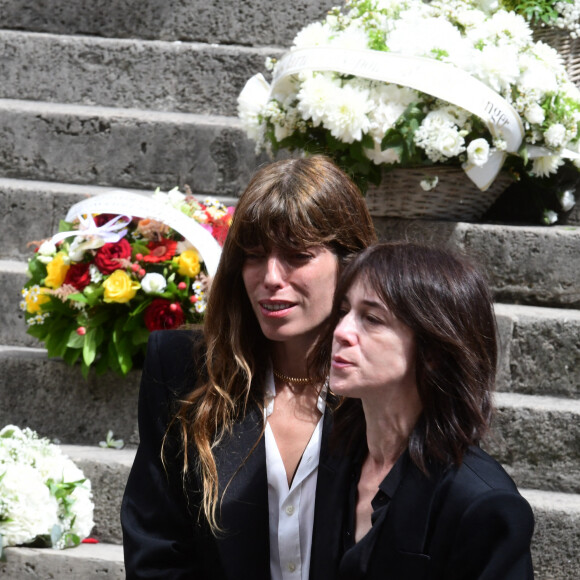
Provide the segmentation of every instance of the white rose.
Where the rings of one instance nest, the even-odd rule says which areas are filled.
[[[576,202],[574,194],[571,190],[565,190],[560,196],[560,203],[563,211],[568,211],[574,207]]]
[[[453,128],[446,127],[442,129],[437,137],[434,147],[442,154],[447,157],[453,157],[464,151],[464,139],[460,136],[458,131]]]
[[[141,286],[145,293],[150,294],[161,294],[166,288],[167,282],[163,275],[158,273],[147,273],[141,281]]]
[[[488,142],[483,138],[479,138],[470,142],[467,148],[468,161],[472,164],[480,167],[484,165],[487,161],[489,157],[489,150],[490,150]]]
[[[37,253],[37,258],[41,263],[46,264],[50,262],[57,251],[56,245],[50,240],[45,240],[39,247]]]

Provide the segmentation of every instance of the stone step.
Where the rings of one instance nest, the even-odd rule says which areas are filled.
[[[0,77],[5,80],[0,86],[0,98],[17,99],[24,97],[28,100],[193,113],[232,116],[237,116],[237,97],[248,79],[258,72],[265,73],[265,57],[279,57],[283,50],[275,48],[253,48],[186,42],[148,41],[133,39],[108,39],[86,36],[66,36],[4,30],[0,30],[0,43],[3,47],[5,58],[0,60]]]
[[[289,45],[298,30],[306,24],[323,17],[328,9],[339,3],[335,0],[296,0],[292,2],[280,2],[236,0],[225,2],[218,0],[166,0],[162,2],[155,0],[125,0],[121,3],[108,0],[46,0],[32,4],[23,0],[0,0],[0,20],[4,28],[71,35],[76,34],[124,38],[140,38],[210,42],[225,44],[256,45]]]
[[[129,472],[135,458],[135,448],[114,449],[93,446],[63,445],[61,447],[63,453],[73,460],[91,482],[93,492],[94,512],[95,525],[90,536],[110,544],[122,544],[122,532],[120,524],[120,513],[122,498]]]
[[[198,115],[174,112],[161,112],[4,99],[0,101],[0,176],[12,178],[143,189],[169,189],[177,185],[189,184],[194,191],[207,195],[226,196],[239,194],[247,183],[251,174],[259,164],[267,160],[266,156],[256,156],[254,144],[247,139],[239,121],[232,117]]]
[[[509,393],[496,393],[496,402],[497,410],[490,436],[486,439],[485,446],[489,453],[502,463],[520,487],[580,494],[580,404],[580,400],[541,396]]]
[[[30,427],[43,436],[65,443],[96,445],[105,438],[108,431],[112,430],[116,438],[122,439],[128,444],[138,442],[137,425],[137,403],[141,371],[133,370],[123,380],[111,372],[98,376],[92,372],[86,380],[81,376],[80,367],[71,367],[57,359],[48,359],[44,349],[9,346],[0,346],[0,367],[2,375],[0,382],[0,425],[13,424]]]
[[[380,239],[386,240],[406,239],[454,247],[470,255],[486,269],[497,302],[517,303],[566,308],[580,308],[580,226],[558,226],[554,227],[495,224],[477,224],[396,219],[392,218],[374,218]]]
[[[532,554],[536,580],[570,580],[578,577],[578,567],[580,559],[580,495],[544,491],[529,489],[519,489],[531,505],[535,516],[535,529],[532,544]]]
[[[64,550],[58,550],[37,548],[13,547],[6,549],[7,562],[0,562],[0,577],[4,580],[45,580],[49,579],[64,580],[125,580],[125,573],[122,546],[100,543],[96,544],[82,544],[77,547]]]

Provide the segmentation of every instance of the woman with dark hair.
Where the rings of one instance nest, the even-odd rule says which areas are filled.
[[[329,426],[325,400],[330,358],[310,366],[307,359],[330,313],[338,274],[352,255],[376,241],[373,225],[359,190],[346,175],[324,156],[275,162],[258,171],[239,200],[209,296],[202,339],[188,331],[164,331],[151,334],[142,380],[139,407],[140,443],[123,500],[122,519],[127,578],[187,578],[253,580],[309,579],[313,525],[324,526],[329,505],[323,492],[334,471],[326,462],[325,442]],[[335,559],[337,546],[322,546],[316,551],[319,560]]]
[[[386,243],[365,250],[347,266],[338,285],[331,319],[334,329],[331,355],[326,347],[319,352],[320,361],[331,356],[330,387],[334,393],[350,398],[336,412],[337,437],[354,453],[354,474],[344,472],[343,485],[332,488],[337,502],[347,497],[346,517],[329,542],[342,543],[344,554],[333,577],[347,580],[368,579],[520,580],[533,578],[530,549],[534,523],[532,511],[502,467],[478,447],[490,424],[497,352],[495,319],[490,291],[481,273],[465,259],[444,250],[408,243]]]

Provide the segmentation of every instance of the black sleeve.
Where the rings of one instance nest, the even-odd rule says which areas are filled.
[[[530,550],[530,545],[534,527],[533,513],[527,501],[518,494],[508,490],[490,490],[470,505],[463,514],[456,529],[452,532],[454,536],[451,553],[443,577],[450,580],[528,580],[534,578]]]
[[[144,578],[169,579],[173,580],[201,578],[200,563],[196,556],[201,550],[196,518],[192,514],[197,506],[189,505],[183,490],[178,455],[178,443],[174,440],[168,450],[166,466],[161,462],[161,446],[168,424],[176,407],[175,403],[179,395],[193,388],[193,345],[191,332],[172,331],[151,333],[141,381],[138,418],[140,442],[126,487],[121,510],[124,552],[127,579]]]

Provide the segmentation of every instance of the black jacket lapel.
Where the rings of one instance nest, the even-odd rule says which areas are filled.
[[[269,580],[269,526],[267,477],[264,439],[262,435],[263,417],[257,405],[250,410],[243,421],[235,424],[231,435],[226,436],[215,452],[219,476],[220,498],[225,491],[221,505],[220,520],[224,532],[217,542],[227,579],[246,580]]]

